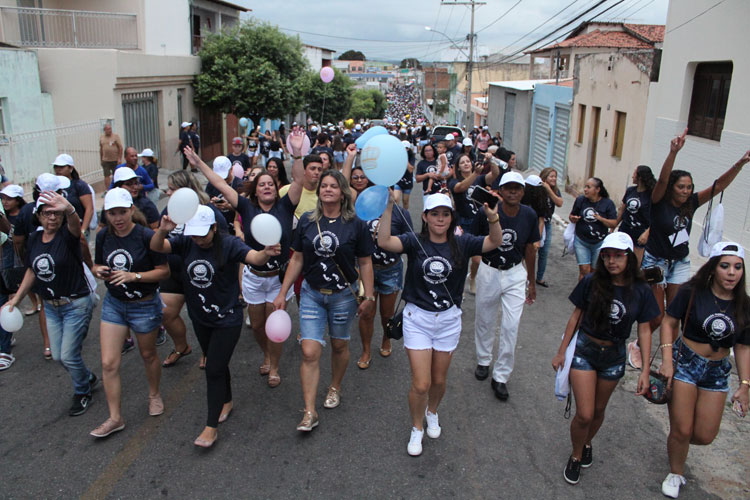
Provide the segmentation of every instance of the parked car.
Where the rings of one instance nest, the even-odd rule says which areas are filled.
[[[463,139],[463,131],[458,127],[441,125],[434,127],[432,132],[431,139],[432,143],[438,142],[443,140],[447,134],[458,134],[456,141],[460,143]]]

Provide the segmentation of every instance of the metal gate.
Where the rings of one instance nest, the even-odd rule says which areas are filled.
[[[157,92],[139,92],[122,95],[123,116],[126,147],[131,146],[136,148],[139,152],[146,148],[151,148],[160,159],[160,138],[158,112]]]
[[[514,125],[515,105],[516,94],[505,92],[505,107],[503,125],[503,131],[502,135],[503,139],[503,147],[512,151],[513,145],[513,141],[512,141]]]
[[[554,134],[552,158],[552,166],[557,172],[559,179],[565,179],[566,171],[566,161],[568,134],[570,119],[570,109],[567,107],[555,106]]]
[[[549,120],[549,108],[544,106],[536,105],[535,110],[532,139],[530,167],[539,170],[547,167],[547,151],[550,137]]]

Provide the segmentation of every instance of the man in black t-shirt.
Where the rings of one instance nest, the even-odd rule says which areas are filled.
[[[243,152],[243,140],[239,137],[235,137],[232,141],[232,154],[227,155],[232,165],[233,168],[235,164],[240,164],[243,170],[244,174],[243,176],[246,175],[251,167],[251,160],[249,156]]]

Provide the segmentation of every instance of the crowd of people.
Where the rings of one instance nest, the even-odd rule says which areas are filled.
[[[464,289],[475,296],[474,326],[477,381],[491,378],[491,390],[501,402],[507,400],[520,321],[524,307],[537,301],[537,287],[550,287],[545,275],[553,234],[552,215],[563,203],[557,172],[550,168],[524,178],[515,168],[515,155],[484,127],[467,132],[460,144],[452,134],[435,137],[420,112],[412,87],[392,88],[386,128],[401,140],[409,158],[402,179],[391,188],[386,210],[374,220],[360,220],[355,209],[356,198],[372,184],[361,167],[355,142],[370,122],[298,125],[262,133],[256,129],[232,141],[232,153],[206,164],[199,155],[199,138],[186,121],[179,138],[184,167],[170,174],[163,192],[158,186],[158,162],[151,149],[126,148],[107,125],[100,141],[102,167],[108,178],[102,213],[96,215],[93,190],[79,178],[73,157],[62,153],[36,181],[31,204],[26,202],[22,186],[7,182],[0,193],[3,209],[0,230],[5,237],[0,299],[11,310],[28,295],[33,301],[29,315],[38,311],[46,358],[59,361],[70,375],[74,395],[70,415],[82,415],[92,402],[92,391],[100,379],[81,357],[94,308],[101,302],[100,342],[101,376],[110,416],[90,434],[99,439],[123,430],[121,357],[136,344],[143,360],[148,389],[148,414],[155,417],[165,412],[159,385],[163,368],[172,367],[193,351],[180,312],[185,306],[201,353],[199,365],[205,370],[207,418],[194,445],[211,448],[233,408],[230,362],[244,323],[250,326],[259,348],[258,371],[274,389],[289,375],[280,373],[283,344],[269,340],[264,323],[273,312],[297,302],[302,360],[299,373],[304,409],[296,430],[309,432],[319,425],[318,400],[321,355],[331,339],[331,371],[323,406],[332,410],[342,403],[354,321],[358,322],[361,353],[355,366],[366,371],[372,362],[375,316],[379,313],[383,332],[378,353],[385,359],[393,353],[386,323],[396,315],[401,297],[403,340],[412,373],[408,398],[412,426],[406,452],[420,456],[424,432],[434,440],[442,434],[437,412],[446,392],[448,369],[462,333]],[[570,378],[576,409],[570,428],[572,449],[563,473],[567,483],[579,483],[581,469],[593,465],[592,442],[602,424],[608,400],[625,372],[626,358],[639,367],[637,395],[650,391],[651,337],[659,329],[662,372],[671,390],[668,450],[670,472],[661,487],[665,495],[677,498],[690,444],[710,444],[718,431],[729,386],[731,348],[741,383],[732,398],[740,414],[748,411],[750,382],[750,302],[745,287],[744,251],[737,242],[716,243],[707,262],[691,279],[689,239],[694,211],[729,186],[750,158],[749,151],[709,188],[695,192],[689,172],[672,169],[686,135],[675,138],[657,179],[646,165],[637,167],[618,211],[600,178],[588,178],[568,217],[575,226],[575,251],[580,280],[569,296],[574,308],[552,365],[556,370],[566,364],[566,351],[571,351]],[[153,203],[181,188],[193,189],[201,203],[191,220],[179,225]],[[277,218],[283,231],[278,245],[266,246],[257,241],[250,224],[261,213]],[[0,371],[13,365],[12,334],[0,329]],[[408,198],[417,183],[422,183],[422,221],[411,221]],[[171,337],[174,349],[161,361],[155,347]],[[94,255],[89,251],[88,230],[96,230]],[[635,322],[638,343],[626,344]],[[96,289],[102,282],[106,291],[100,301]]]

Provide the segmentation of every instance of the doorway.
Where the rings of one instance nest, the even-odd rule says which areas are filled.
[[[598,138],[600,122],[601,108],[594,106],[592,109],[592,127],[590,139],[589,158],[586,179],[594,177],[598,144]]]

